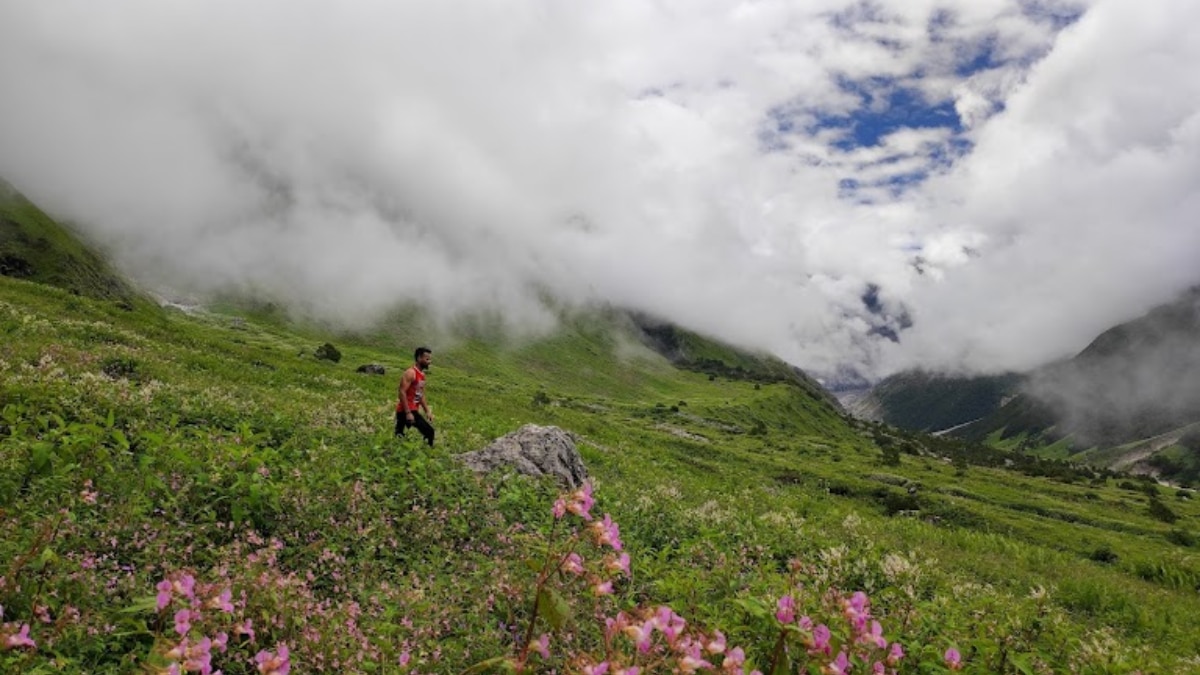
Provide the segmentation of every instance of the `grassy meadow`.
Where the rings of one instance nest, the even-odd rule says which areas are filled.
[[[1190,493],[1123,476],[1031,475],[924,439],[845,418],[820,396],[795,384],[723,377],[677,368],[641,343],[611,312],[566,315],[560,331],[539,339],[431,338],[410,322],[371,334],[341,335],[254,315],[178,311],[82,297],[47,286],[0,277],[0,673],[274,673],[649,672],[1200,673],[1200,506]],[[595,492],[563,497],[555,485],[500,473],[477,478],[452,459],[528,423],[559,426],[575,434]],[[418,340],[435,349],[427,390],[440,435],[436,449],[390,435],[396,383]],[[313,350],[328,340],[343,352],[340,362],[317,360]],[[705,359],[746,359],[710,343]],[[388,367],[384,377],[355,373],[366,362]]]

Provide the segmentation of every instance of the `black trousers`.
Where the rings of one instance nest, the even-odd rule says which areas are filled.
[[[408,422],[403,412],[396,412],[395,436],[403,436],[406,428],[415,427],[421,434],[431,448],[434,444],[435,431],[431,424],[422,416],[420,412],[412,411],[413,417],[413,422]]]

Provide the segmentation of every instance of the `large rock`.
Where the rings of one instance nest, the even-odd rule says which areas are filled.
[[[360,366],[356,369],[356,373],[360,373],[374,375],[386,375],[386,369],[383,365],[375,364],[365,364]]]
[[[520,474],[534,476],[552,476],[566,488],[573,489],[582,485],[589,476],[570,434],[560,428],[552,426],[545,427],[529,424],[512,433],[499,438],[483,449],[457,456],[467,467],[477,472],[484,473],[499,469],[510,469]]]

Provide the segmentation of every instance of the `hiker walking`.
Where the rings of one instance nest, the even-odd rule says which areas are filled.
[[[424,396],[425,374],[430,366],[432,351],[426,347],[418,347],[414,353],[414,364],[404,371],[398,387],[398,400],[396,411],[395,435],[403,437],[405,429],[415,427],[422,435],[430,447],[433,447],[435,431],[432,425],[433,415],[430,411]],[[424,410],[424,417],[419,411]]]

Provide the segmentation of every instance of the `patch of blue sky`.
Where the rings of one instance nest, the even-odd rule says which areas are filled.
[[[1068,3],[1052,0],[1021,0],[1020,5],[1023,15],[1036,21],[1049,23],[1056,32],[1066,28],[1079,20],[1085,12],[1085,7],[1080,3]]]
[[[949,128],[953,133],[961,133],[963,128],[952,101],[930,103],[914,88],[892,88],[881,94],[859,89],[865,104],[845,116],[818,115],[815,124],[810,128],[814,132],[823,128],[845,129],[845,133],[833,145],[840,150],[848,151],[861,147],[877,146],[884,137],[894,132],[909,129]],[[847,82],[846,87],[857,88],[857,84]]]
[[[955,67],[955,75],[965,78],[977,73],[1004,65],[1004,61],[999,55],[995,36],[994,36],[973,45],[962,60]]]

